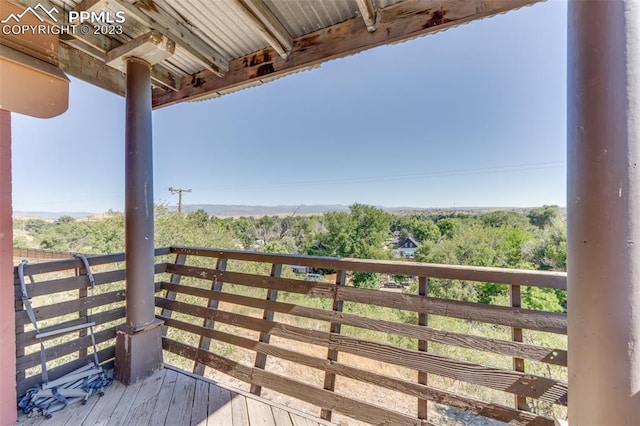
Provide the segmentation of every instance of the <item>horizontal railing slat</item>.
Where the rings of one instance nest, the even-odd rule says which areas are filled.
[[[302,328],[273,321],[269,321],[228,312],[224,312],[182,302],[173,301],[157,297],[156,302],[157,306],[174,311],[233,325],[257,331],[268,331],[271,335],[318,345],[393,364],[503,391],[532,397],[556,404],[566,405],[567,393],[566,384],[552,379],[481,365],[437,355],[336,334]]]
[[[343,396],[276,374],[253,367],[249,367],[210,352],[192,347],[167,338],[163,338],[163,348],[168,351],[209,366],[230,375],[235,378],[249,383],[253,383],[316,405],[342,412],[349,416],[362,421],[379,424],[382,418],[387,424],[400,425],[424,425],[420,420],[397,412],[387,410],[371,404]]]
[[[266,263],[273,263],[286,265],[307,266],[318,268],[415,276],[427,276],[433,278],[440,278],[484,282],[520,285],[536,287],[552,288],[566,290],[566,273],[558,272],[523,270],[489,267],[449,265],[431,264],[412,262],[363,259],[322,257],[316,256],[265,253],[220,249],[177,246],[171,246],[171,253]]]
[[[399,293],[392,293],[353,287],[337,286],[331,284],[234,272],[222,271],[206,268],[170,264],[167,268],[167,272],[191,277],[262,288],[269,288],[287,292],[310,295],[373,305],[471,320],[561,334],[566,334],[567,322],[566,314],[532,310],[523,308],[517,308],[435,298]]]
[[[331,362],[325,358],[318,358],[236,335],[206,328],[167,317],[158,316],[167,326],[213,339],[267,355],[276,357],[331,373],[383,387],[392,390],[399,391],[412,396],[423,398],[442,403],[478,414],[491,414],[493,418],[512,423],[525,425],[545,425],[549,426],[554,424],[552,419],[503,406],[490,404],[477,400],[460,396],[426,386],[400,379],[374,373],[336,362]]]
[[[433,329],[412,324],[406,324],[363,317],[354,314],[342,313],[281,302],[276,302],[234,294],[215,292],[205,289],[162,282],[161,289],[174,292],[206,298],[214,299],[224,302],[313,319],[353,326],[369,330],[383,332],[471,349],[482,350],[509,356],[515,356],[555,365],[566,366],[567,362],[567,351],[562,349],[541,347],[522,343],[489,338]]]
[[[24,270],[25,276],[76,269],[81,269],[85,266],[80,259],[72,258],[47,262],[37,263],[29,263],[25,265]],[[88,264],[93,266],[116,263],[125,261],[125,253],[116,253],[103,255],[87,256]],[[169,247],[155,248],[154,256],[160,256],[170,254],[171,250]],[[15,275],[14,276],[15,282],[18,282],[17,268],[14,268]]]
[[[91,336],[87,335],[79,338],[74,339],[59,345],[49,347],[45,349],[47,362],[51,362],[60,357],[79,351],[80,349],[91,348],[92,343]],[[17,370],[23,370],[40,365],[40,352],[39,350],[30,354],[17,358],[16,363]],[[95,333],[96,344],[102,343],[116,337],[116,327],[112,327]],[[93,352],[89,349],[89,353]]]
[[[26,284],[27,293],[30,298],[49,295],[62,292],[81,289],[90,287],[89,279],[87,275],[80,275],[70,277]],[[95,273],[93,274],[94,280],[96,285],[103,285],[125,280],[125,269],[111,271]],[[20,285],[15,285],[14,289],[16,301],[21,298],[21,289]]]
[[[98,313],[90,316],[90,321],[95,322],[96,323],[96,327],[102,324],[125,318],[125,307],[121,307]],[[16,339],[17,348],[24,348],[31,345],[39,343],[42,339],[43,342],[57,338],[60,336],[54,335],[38,340],[35,337],[38,331],[33,330],[17,334]],[[45,332],[62,329],[73,326],[83,324],[87,322],[87,318],[80,318],[68,321],[67,321],[48,327],[43,327],[40,331],[44,333]]]
[[[71,300],[57,303],[56,304],[33,308],[37,320],[40,321],[84,310],[95,308],[99,306],[125,301],[125,289],[115,291],[87,297],[85,298]],[[26,311],[21,311],[16,313],[16,325],[22,325],[31,324]]]

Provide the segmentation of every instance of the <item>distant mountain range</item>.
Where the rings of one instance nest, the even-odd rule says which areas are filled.
[[[219,217],[252,216],[258,217],[268,215],[303,215],[320,214],[333,211],[338,212],[349,211],[349,207],[341,204],[323,205],[279,205],[275,206],[243,205],[201,204],[183,205],[183,211],[187,213],[202,209],[210,215]],[[432,213],[449,213],[453,211],[468,211],[485,212],[499,210],[504,210],[520,212],[528,211],[528,208],[499,207],[466,207],[446,208],[390,207],[376,206],[384,210],[396,212],[425,211]],[[69,216],[79,219],[96,215],[96,213],[88,212],[59,212],[37,211],[14,211],[14,217],[36,217],[48,219],[56,219],[62,216]],[[176,206],[170,206],[170,210],[176,210]]]

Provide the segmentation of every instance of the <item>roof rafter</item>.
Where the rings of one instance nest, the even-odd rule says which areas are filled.
[[[251,86],[314,66],[318,65],[325,61],[351,55],[378,46],[405,40],[436,32],[477,19],[484,18],[533,4],[542,0],[471,0],[451,2],[436,2],[432,0],[416,0],[395,4],[380,11],[379,24],[375,32],[368,32],[363,19],[357,17],[294,39],[292,52],[286,60],[276,55],[272,47],[230,61],[230,70],[224,78],[218,78],[206,71],[184,78],[179,92],[166,92],[154,89],[153,104],[156,108],[188,100],[199,99]]]
[[[356,0],[359,9],[368,31],[372,32],[376,30],[377,24],[376,22],[377,16],[372,0]]]
[[[61,47],[64,44],[72,47],[99,61],[92,64],[91,68],[98,69],[100,65],[105,63],[106,53],[121,45],[123,43],[104,35],[98,35],[91,31],[86,34],[77,31],[72,34],[60,34]],[[179,89],[180,80],[164,67],[160,65],[156,65],[152,68],[151,75],[152,81],[159,86],[174,91]],[[38,3],[49,9],[56,6],[48,0],[15,0],[24,7],[35,7]],[[105,0],[84,0],[76,6],[75,10],[89,10],[98,3]],[[67,13],[62,13],[59,18],[59,25],[69,25]],[[92,78],[91,82],[101,87],[105,86],[109,87],[113,86],[113,82],[107,82],[103,84]],[[106,72],[100,72],[99,75],[109,75],[110,79],[118,77]],[[77,59],[78,62],[88,63],[88,58]],[[71,55],[71,51],[65,51],[65,55]],[[69,56],[71,61],[76,60]],[[77,67],[71,66],[72,70]],[[124,79],[122,85],[124,88]]]
[[[240,11],[252,22],[254,28],[260,32],[263,37],[282,58],[286,59],[293,47],[293,39],[289,33],[275,16],[267,7],[262,0],[236,0],[235,3]]]
[[[155,9],[146,6],[147,2],[140,2],[137,0],[113,0],[130,14],[134,19],[168,37],[174,41],[178,47],[179,46],[186,51],[206,69],[217,76],[222,77],[228,70],[229,65],[228,60],[215,50],[199,37],[193,33],[191,29],[183,23],[170,16]]]

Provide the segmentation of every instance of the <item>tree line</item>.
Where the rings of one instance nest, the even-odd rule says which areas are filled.
[[[375,259],[397,259],[394,244],[410,237],[419,244],[412,261],[446,264],[483,266],[560,271],[566,270],[566,217],[558,206],[545,206],[519,211],[468,211],[446,212],[417,211],[397,213],[362,204],[353,204],[348,212],[330,212],[319,215],[304,216],[300,215],[226,218],[211,217],[202,209],[184,215],[170,210],[164,206],[157,206],[155,213],[155,246],[186,245],[272,252]],[[65,215],[53,221],[35,218],[14,220],[14,246],[93,254],[124,251],[124,214],[112,211],[97,217],[80,221]],[[506,286],[485,283],[478,285],[450,280],[431,280],[430,291],[432,295],[484,302],[490,302],[506,295]],[[522,296],[529,306],[561,311],[566,305],[565,292],[532,288],[528,288]],[[380,279],[374,274],[360,273],[353,276],[353,284],[357,286],[376,287]]]

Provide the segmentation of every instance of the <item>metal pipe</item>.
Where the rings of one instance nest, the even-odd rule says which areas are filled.
[[[126,81],[125,182],[126,188],[125,192],[126,278],[126,324],[134,330],[141,329],[152,323],[155,317],[154,306],[154,222],[152,144],[152,119],[150,65],[141,59],[130,57],[125,59],[127,64]]]
[[[573,425],[607,424],[612,425],[640,425],[640,258],[640,126],[640,3],[633,1],[588,1],[570,0],[568,13],[568,192],[567,196],[568,222],[568,267],[569,423]]]
[[[0,351],[0,424],[12,424],[17,420],[16,399],[16,349],[15,316],[13,288],[14,280],[12,238],[13,233],[12,224],[12,183],[11,160],[11,112],[0,109],[0,325],[0,341],[2,347]]]

